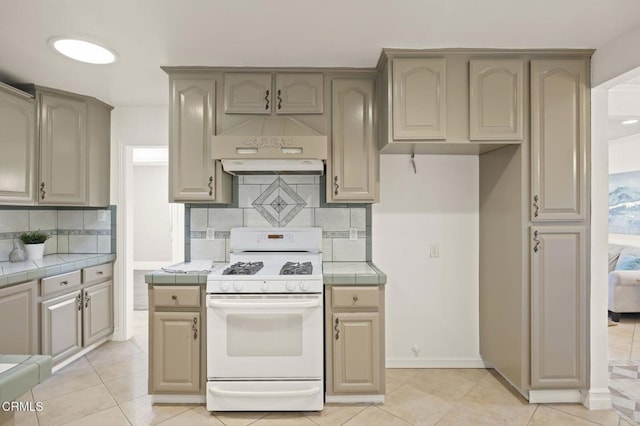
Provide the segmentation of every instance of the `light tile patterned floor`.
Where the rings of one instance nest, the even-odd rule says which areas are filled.
[[[620,417],[614,410],[590,411],[578,404],[532,405],[514,391],[497,375],[490,370],[476,369],[453,370],[427,369],[387,369],[387,388],[386,403],[379,405],[350,405],[330,404],[321,412],[293,413],[210,413],[201,405],[152,405],[146,392],[148,339],[145,312],[136,312],[135,337],[126,342],[110,342],[68,366],[21,398],[25,400],[43,401],[44,411],[17,413],[16,425],[84,425],[91,426],[144,425],[157,424],[177,426],[221,425],[240,426],[332,425],[361,426],[425,425],[458,426],[483,425],[533,426],[584,425],[627,426],[633,424]]]
[[[608,328],[609,344],[609,386],[611,393],[613,407],[628,420],[633,420],[640,425],[640,314],[623,314],[619,323]]]

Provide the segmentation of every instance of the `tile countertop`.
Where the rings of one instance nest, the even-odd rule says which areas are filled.
[[[0,262],[0,288],[32,280],[69,272],[101,264],[115,261],[117,255],[113,254],[68,254],[63,253],[59,254],[47,255],[40,259],[13,263],[8,261]]]
[[[323,262],[323,280],[326,285],[384,285],[387,281],[387,277],[385,273],[380,270],[371,262]]]
[[[386,284],[387,278],[386,274],[381,271],[371,262],[323,262],[323,278],[324,284],[337,285],[381,285]],[[145,283],[150,284],[206,284],[208,272],[219,268],[226,267],[229,263],[199,260],[169,266],[162,270],[154,271],[145,275]]]

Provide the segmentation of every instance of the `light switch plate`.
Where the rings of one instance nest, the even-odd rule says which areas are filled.
[[[357,240],[358,238],[358,232],[357,228],[349,228],[349,240]]]
[[[439,256],[439,245],[437,244],[431,244],[430,249],[430,257],[433,258],[438,258]]]
[[[214,240],[215,238],[215,228],[211,227],[207,227],[206,230],[206,239],[209,240]]]
[[[97,220],[100,221],[106,221],[107,219],[107,211],[105,210],[98,210],[97,215]]]

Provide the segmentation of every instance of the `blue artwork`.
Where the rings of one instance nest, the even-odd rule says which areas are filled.
[[[640,171],[634,171],[609,175],[609,233],[632,234],[640,235]]]

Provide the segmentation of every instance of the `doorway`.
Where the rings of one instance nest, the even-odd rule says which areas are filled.
[[[148,311],[147,285],[144,278],[145,274],[169,265],[180,262],[184,259],[184,204],[169,203],[168,188],[168,146],[127,146],[125,182],[126,204],[125,218],[127,231],[126,242],[127,261],[125,268],[127,287],[127,294],[132,295],[133,303],[128,304],[127,315],[133,315],[133,311]]]

